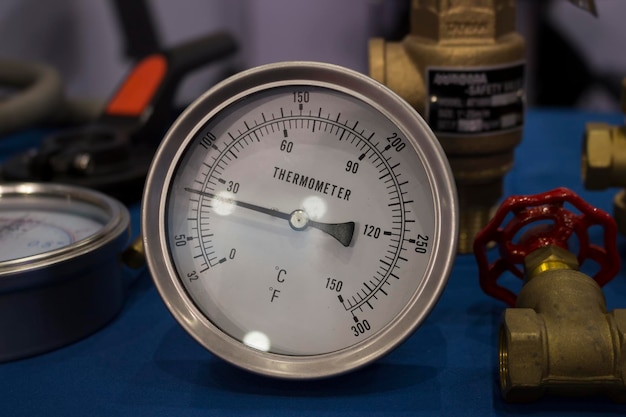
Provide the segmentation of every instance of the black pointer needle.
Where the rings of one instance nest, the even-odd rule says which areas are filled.
[[[289,214],[275,210],[244,202],[232,199],[225,199],[214,194],[189,188],[185,188],[186,191],[207,197],[220,200],[234,204],[240,207],[283,219],[288,221],[292,229],[299,231],[306,229],[309,226],[322,231],[333,237],[346,247],[350,245],[354,232],[355,226],[355,222],[335,223],[321,223],[309,219],[305,211],[300,209],[296,210]]]

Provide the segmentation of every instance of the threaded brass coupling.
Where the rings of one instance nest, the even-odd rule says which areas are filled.
[[[626,126],[614,126],[604,123],[587,123],[583,140],[582,165],[582,174],[585,187],[591,190],[601,190],[613,187],[626,187]],[[614,207],[613,213],[620,233],[626,234],[626,191],[623,189],[615,195],[613,203]],[[626,78],[622,82],[622,111],[626,114]]]

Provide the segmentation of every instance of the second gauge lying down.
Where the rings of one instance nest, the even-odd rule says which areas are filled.
[[[429,127],[407,104],[385,87],[353,71],[331,65],[299,62],[270,65],[245,72],[215,87],[188,108],[170,130],[159,149],[149,175],[142,212],[142,225],[148,262],[157,287],[173,315],[200,343],[222,358],[253,372],[289,378],[314,378],[342,373],[359,367],[383,355],[407,337],[425,319],[443,290],[454,257],[457,228],[457,209],[453,181],[444,155]]]

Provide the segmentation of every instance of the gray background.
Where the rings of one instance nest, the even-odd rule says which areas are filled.
[[[326,61],[349,67],[367,73],[367,40],[372,36],[385,36],[392,32],[406,2],[397,0],[149,0],[162,42],[167,46],[217,30],[229,30],[240,43],[240,53],[229,61],[197,73],[184,84],[179,101],[190,101],[212,84],[226,68],[243,69],[269,62],[298,59]],[[1,0],[0,5],[0,58],[43,61],[57,68],[65,80],[69,97],[107,99],[131,66],[124,54],[122,40],[112,4],[105,0]],[[624,31],[623,18],[626,14],[626,0],[597,0],[600,18],[596,19],[563,0],[555,0],[540,12],[571,42],[594,71],[626,72],[626,54],[623,50]],[[533,103],[533,49],[538,41],[535,29],[539,4],[546,0],[518,0],[519,30],[527,37],[529,49],[529,101]],[[590,89],[576,105],[597,110],[614,110],[618,107],[615,97],[600,89]]]

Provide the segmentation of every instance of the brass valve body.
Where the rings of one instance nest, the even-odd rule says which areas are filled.
[[[582,165],[582,173],[585,187],[592,190],[600,190],[612,187],[626,187],[626,126],[614,126],[604,123],[587,123],[583,140]],[[622,190],[614,196],[614,216],[620,233],[626,234],[626,190]],[[626,114],[626,78],[622,83],[622,111]]]
[[[515,30],[515,0],[413,0],[411,11],[411,32],[400,42],[386,42],[382,39],[371,39],[369,46],[370,76],[385,84],[409,102],[430,124],[446,152],[457,184],[461,215],[460,223],[459,252],[470,253],[474,236],[489,221],[494,206],[502,195],[502,177],[512,168],[515,146],[521,141],[524,103],[523,79],[524,40]],[[444,93],[451,88],[462,94],[460,99]]]
[[[593,279],[578,271],[578,262],[573,254],[557,246],[546,246],[532,252],[525,259],[526,282],[517,299],[516,308],[509,308],[504,313],[500,330],[499,355],[500,382],[504,399],[513,402],[526,402],[535,400],[545,393],[561,395],[584,395],[606,393],[615,401],[626,402],[626,309],[617,309],[607,314],[605,299],[601,289]]]

